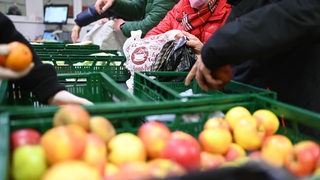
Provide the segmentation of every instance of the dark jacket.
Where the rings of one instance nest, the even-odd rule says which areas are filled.
[[[133,1],[127,0],[116,0],[113,4],[108,11],[101,15],[97,14],[93,6],[86,10],[80,13],[82,17],[87,15],[86,19],[90,19],[92,21],[86,21],[85,23],[77,16],[75,20],[76,23],[81,26],[86,25],[104,17],[114,16],[123,18],[127,21],[122,27],[122,32],[126,37],[130,37],[130,32],[136,30],[142,30],[142,36],[144,37],[147,32],[161,21],[169,10],[176,4],[177,0],[131,0]],[[87,16],[91,16],[90,18]]]
[[[204,46],[201,53],[204,64],[209,68],[214,68],[221,65],[228,64],[234,64],[234,79],[247,83],[270,89],[277,92],[279,100],[314,111],[320,112],[320,15],[320,0],[284,0],[269,4],[269,0],[242,0],[232,11],[230,17],[234,19],[227,23],[212,36]]]
[[[35,52],[29,42],[25,39],[23,35],[18,32],[15,28],[14,25],[10,19],[0,12],[0,43],[9,43],[13,41],[18,41],[22,42],[28,46],[32,51],[33,57],[33,61],[35,65],[31,72],[26,76],[18,80],[14,81],[16,83],[21,86],[21,88],[25,89],[32,92],[41,103],[46,104],[48,103],[48,99],[61,90],[65,90],[65,86],[64,86],[58,82],[57,75],[55,69],[52,65],[46,64],[42,64],[42,63],[39,57]]]

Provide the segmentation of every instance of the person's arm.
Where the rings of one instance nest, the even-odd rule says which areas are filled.
[[[123,24],[121,29],[124,35],[128,37],[130,37],[130,32],[136,30],[142,30],[142,37],[144,37],[148,31],[154,27],[164,18],[168,11],[172,9],[172,8],[175,4],[175,0],[154,0],[152,5],[149,6],[150,10],[144,14],[142,20],[141,18],[133,20],[124,19],[126,20],[125,24]],[[115,14],[120,15],[120,16],[125,18],[128,14],[114,12]],[[118,1],[115,1],[115,8],[117,5]],[[143,9],[146,9],[146,4],[142,4],[144,5]],[[137,10],[141,11],[141,8]],[[132,12],[131,9],[130,12]],[[112,12],[112,7],[111,10]]]
[[[83,11],[78,14],[77,15],[74,21],[80,28],[98,20],[103,18],[107,18],[112,16],[112,13],[109,11],[108,10],[102,13],[103,14],[98,14],[98,13],[95,8],[93,3],[90,7]]]
[[[21,88],[32,92],[40,103],[46,104],[50,103],[55,104],[55,99],[64,99],[63,103],[81,103],[93,104],[88,101],[83,101],[83,98],[77,97],[70,93],[66,91],[65,85],[59,84],[57,74],[53,65],[47,64],[43,64],[40,59],[40,58],[34,50],[30,43],[26,40],[22,34],[16,30],[12,21],[6,16],[0,12],[0,27],[7,27],[5,28],[0,28],[0,42],[5,44],[9,43],[13,41],[17,41],[21,42],[25,44],[29,47],[32,52],[33,56],[33,60],[34,66],[28,75],[16,80],[11,81],[22,87]],[[58,92],[67,92],[62,94]],[[49,103],[49,98],[51,100]],[[60,97],[63,96],[63,98]],[[58,102],[61,103],[61,101]]]
[[[217,31],[215,33],[207,42],[203,47],[201,54],[203,62],[207,68],[213,69],[226,64],[235,64],[240,63],[250,58],[258,58],[269,57],[279,53],[287,51],[298,45],[305,43],[309,43],[313,41],[319,41],[320,35],[320,0],[282,0],[282,1],[265,6],[240,17],[236,20],[226,24]]]
[[[174,6],[173,7],[157,25],[147,32],[146,37],[154,35],[156,35],[164,33],[170,30],[172,30],[172,24],[171,26],[172,21],[176,21],[175,19],[175,15],[178,7],[180,7],[179,3]]]

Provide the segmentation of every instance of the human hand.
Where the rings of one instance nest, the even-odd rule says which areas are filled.
[[[186,45],[192,47],[194,50],[196,55],[200,55],[201,50],[203,46],[203,44],[197,37],[192,34],[185,31],[181,31],[181,33],[179,33],[174,37],[177,39],[181,38],[182,36],[186,36],[188,40],[186,43]]]
[[[91,105],[93,105],[93,103],[85,98],[79,97],[65,90],[64,90],[57,92],[55,95],[48,100],[48,103],[52,105],[56,105],[71,104]]]
[[[113,29],[117,31],[121,31],[121,27],[120,29],[121,23],[122,25],[125,21],[124,20],[120,18],[115,18],[117,19],[114,19]]]
[[[189,85],[193,78],[195,77],[201,89],[206,90],[204,91],[212,90],[216,90],[220,89],[231,80],[232,76],[232,70],[231,65],[227,65],[221,66],[215,69],[211,70],[205,67],[203,63],[200,55],[196,55],[198,57],[196,62],[189,73],[188,74],[185,81],[185,85]]]
[[[98,13],[98,14],[102,14],[103,13],[109,8],[113,5],[114,1],[115,0],[97,0],[95,4],[95,8]]]
[[[14,71],[10,69],[3,67],[0,66],[0,79],[2,80],[6,80],[17,79],[21,78],[25,76],[31,71],[34,66],[34,63],[31,63],[29,66],[29,67],[22,71]]]
[[[75,26],[72,28],[71,38],[73,43],[75,43],[79,38],[80,33],[81,29],[81,27],[77,25],[73,25]]]

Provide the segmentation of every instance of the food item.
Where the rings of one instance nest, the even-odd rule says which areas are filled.
[[[217,117],[214,117],[209,119],[205,122],[204,127],[204,129],[211,129],[218,128],[225,129],[229,131],[231,130],[229,125],[227,121],[225,119]]]
[[[259,149],[262,145],[263,141],[265,137],[265,131],[264,126],[260,125],[258,125],[254,117],[242,117],[234,127],[233,131],[233,135],[235,143],[239,144],[240,146],[246,150],[255,150]]]
[[[13,41],[8,44],[10,51],[6,57],[4,58],[3,63],[0,63],[5,67],[6,67],[15,71],[20,71],[24,70],[29,67],[32,62],[32,53],[29,47],[26,45],[22,43],[17,41]]]
[[[87,136],[87,143],[83,154],[82,157],[83,160],[94,167],[96,167],[102,175],[104,174],[105,166],[105,165],[107,161],[107,148],[106,144],[104,140],[98,136],[92,133],[89,133]]]
[[[151,160],[147,162],[150,168],[151,173],[153,177],[160,179],[173,176],[180,176],[185,174],[186,172],[186,171],[181,165],[174,161],[168,159],[160,158],[154,158],[156,159],[151,159]]]
[[[41,144],[45,151],[49,164],[53,165],[52,164],[63,161],[75,159],[80,159],[85,149],[87,142],[87,132],[81,127],[77,125],[67,125],[61,126],[54,127],[50,129],[43,134],[41,138]]]
[[[276,135],[269,136],[266,138],[261,149],[261,153],[262,159],[271,165],[275,166],[276,167],[282,167],[284,164],[286,156],[291,152],[293,148],[293,144],[292,143],[288,137],[278,134],[274,134]]]
[[[238,158],[246,156],[246,152],[244,148],[242,148],[239,144],[233,143],[229,146],[229,148],[228,149],[224,155],[225,160],[228,161],[233,161],[237,159]]]
[[[54,114],[53,121],[54,126],[58,126],[72,124],[80,125],[82,127],[86,130],[89,131],[90,127],[90,121],[89,123],[90,118],[90,114],[89,113],[85,108],[80,105],[76,104],[67,104],[62,106],[61,106],[59,110]]]
[[[203,150],[211,153],[220,154],[224,154],[229,148],[232,142],[232,136],[230,132],[230,131],[223,129],[205,129],[199,134],[198,139],[198,140]]]
[[[50,167],[44,175],[42,180],[101,180],[101,177],[97,169],[91,166],[83,161],[77,160],[69,160],[71,161],[66,161],[57,163]]]
[[[248,109],[244,108],[246,107],[240,106],[236,106],[231,108],[226,112],[225,116],[225,120],[227,121],[233,131],[235,125],[239,119],[241,119],[243,117],[247,117],[247,116],[251,117],[252,116]]]
[[[130,133],[120,133],[113,137],[109,142],[107,147],[108,149],[108,161],[115,164],[116,165],[120,165],[124,163],[136,161],[146,161],[147,157],[146,151],[144,145],[142,141],[139,137],[134,134]]]
[[[286,157],[284,166],[285,165],[286,169],[296,176],[301,177],[305,177],[309,175],[314,172],[317,166],[318,160],[320,160],[320,148],[318,144],[312,141],[308,140],[304,140],[294,145],[292,150]]]
[[[223,164],[224,164],[226,160],[222,154],[214,154],[204,151],[202,151],[201,154],[201,170],[207,170],[214,169],[219,167]]]
[[[200,168],[201,160],[201,149],[199,144],[195,138],[189,134],[186,133],[181,131],[175,131],[171,133],[171,137],[170,138],[167,142],[162,152],[161,157],[162,158],[166,158],[174,161],[178,163],[184,167],[187,171],[192,170],[197,170]]]
[[[110,139],[116,135],[116,131],[114,127],[110,121],[106,118],[101,116],[95,116],[91,117],[89,121],[90,121],[90,132],[91,132],[97,135],[102,138],[105,142],[106,143],[108,143]]]
[[[257,119],[258,124],[262,124],[264,127],[266,131],[266,136],[269,136],[275,134],[279,128],[279,120],[277,116],[271,111],[266,109],[259,109],[254,112],[252,116]]]
[[[23,180],[27,179],[30,180],[34,180],[41,179],[41,178],[47,169],[46,158],[44,151],[41,145],[23,145],[18,147],[13,151],[12,168],[12,174],[14,179],[17,180]]]
[[[11,149],[13,150],[18,147],[24,145],[36,145],[40,143],[41,134],[36,130],[35,129],[27,128],[23,128],[25,129],[20,129],[12,132],[10,135],[11,145]]]
[[[145,146],[147,153],[150,158],[159,158],[160,154],[164,147],[167,141],[169,140],[171,132],[169,128],[164,124],[160,122],[154,121],[149,121],[140,126],[137,133],[139,138],[142,140]]]

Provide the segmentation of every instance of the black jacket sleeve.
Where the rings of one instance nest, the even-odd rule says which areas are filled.
[[[110,17],[112,16],[112,13],[109,11],[107,11],[101,14],[101,15],[97,13],[97,11],[95,9],[94,4],[85,10],[81,12],[76,16],[75,20],[74,20],[77,25],[81,27],[85,26],[91,23],[103,18]]]
[[[21,87],[21,88],[32,92],[41,103],[46,104],[48,103],[48,99],[56,93],[61,90],[66,90],[65,86],[59,83],[55,69],[52,65],[48,64],[43,64],[40,59],[40,58],[36,53],[28,41],[24,37],[23,35],[16,30],[13,23],[10,19],[0,12],[0,43],[9,43],[13,41],[19,41],[27,45],[31,49],[33,56],[33,61],[35,65],[34,67],[28,75],[18,80],[12,81]]]
[[[248,59],[259,59],[267,58],[280,53],[287,52],[294,47],[318,41],[320,37],[320,0],[283,0],[278,2],[263,6],[237,18],[233,21],[226,24],[217,31],[207,42],[203,47],[201,54],[204,63],[208,68],[212,69],[225,64],[235,64],[240,63]]]

